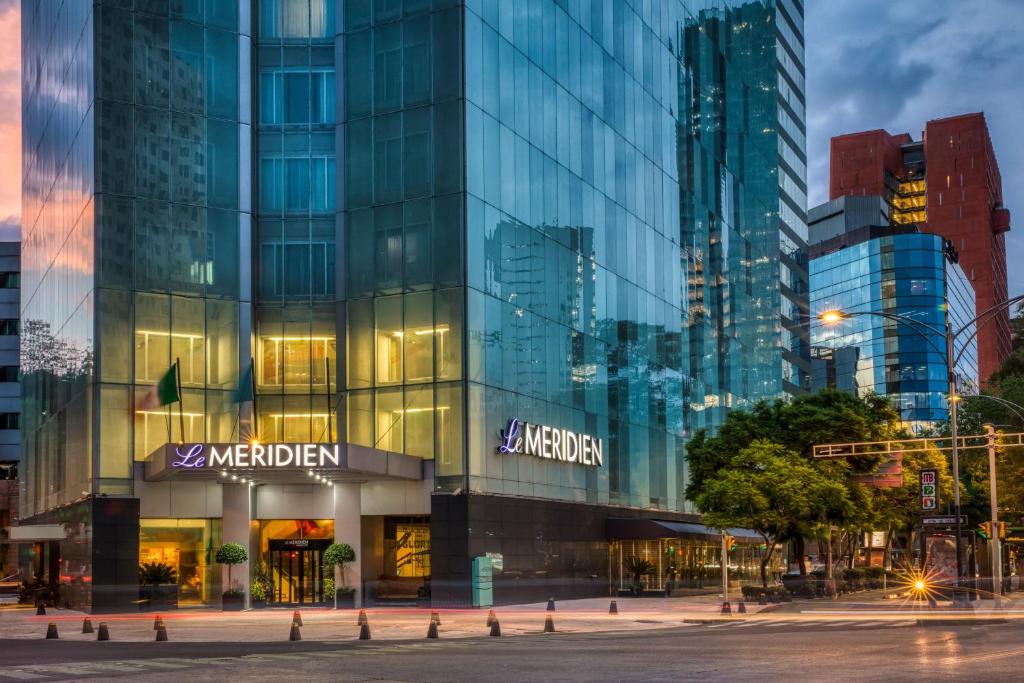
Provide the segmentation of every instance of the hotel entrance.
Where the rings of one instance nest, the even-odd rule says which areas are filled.
[[[332,542],[328,539],[269,539],[268,562],[275,584],[271,593],[273,597],[272,603],[278,606],[312,604],[325,602],[322,555]]]

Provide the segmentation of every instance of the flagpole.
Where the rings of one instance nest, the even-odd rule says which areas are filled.
[[[255,379],[255,370],[254,359],[251,355],[250,360],[250,379],[252,399],[253,406],[252,411],[250,429],[251,433],[257,441],[259,440],[258,429],[258,418],[257,399]]]
[[[182,445],[185,441],[185,432],[183,414],[183,396],[181,383],[180,364],[180,358],[176,358],[175,365],[179,410],[180,436]]]
[[[331,395],[331,367],[329,357],[325,356],[327,389],[327,406],[328,410],[327,414],[328,426],[328,443],[333,443],[334,441],[332,418]]]

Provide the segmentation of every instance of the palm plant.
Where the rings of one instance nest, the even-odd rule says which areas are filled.
[[[139,568],[139,575],[140,583],[156,585],[159,584],[169,584],[176,583],[177,579],[176,570],[168,564],[158,562],[142,563]]]
[[[656,570],[654,565],[649,560],[634,556],[630,556],[623,561],[623,568],[632,575],[632,590],[634,594],[638,595],[643,592],[644,587],[641,576],[653,574]]]

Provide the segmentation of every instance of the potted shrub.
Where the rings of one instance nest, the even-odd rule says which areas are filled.
[[[236,588],[232,579],[231,570],[234,565],[241,564],[248,560],[247,550],[241,545],[236,543],[226,543],[218,549],[215,558],[217,563],[228,566],[228,589],[222,594],[222,609],[232,611],[243,610],[245,593],[241,588]]]
[[[167,563],[152,562],[141,564],[139,568],[140,594],[139,609],[172,609],[177,608],[178,600],[178,593],[177,574],[175,569]]]
[[[345,565],[356,560],[356,553],[348,543],[334,543],[325,550],[323,557],[323,563],[325,574],[325,597],[333,596],[336,608],[355,608],[354,588],[348,586],[345,580]],[[337,574],[331,578],[331,587],[332,592],[328,592],[326,578],[327,572]]]
[[[270,570],[264,561],[259,561],[255,572],[252,576],[250,590],[251,607],[257,609],[266,607],[268,602],[272,602],[273,598],[273,583]]]
[[[655,570],[654,565],[648,560],[634,556],[631,556],[624,561],[623,568],[632,575],[632,582],[630,586],[630,592],[637,597],[642,596],[646,586],[642,579],[643,576],[652,574]]]

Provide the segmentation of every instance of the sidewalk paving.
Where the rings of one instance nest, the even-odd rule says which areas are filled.
[[[553,618],[556,632],[587,633],[645,630],[678,627],[718,617],[721,609],[721,596],[709,595],[681,598],[616,598],[619,615],[608,615],[610,598],[598,598],[558,601],[554,612],[546,612],[546,602],[494,607],[503,636],[542,634],[547,615]],[[267,642],[287,640],[292,620],[292,608],[269,608],[239,612],[224,612],[217,610],[172,610],[160,613],[170,640],[180,642]],[[107,623],[112,641],[154,641],[154,613],[88,615],[78,611],[48,608],[46,616],[36,616],[34,607],[0,609],[0,639],[43,639],[50,621],[57,625],[60,639],[80,641],[95,640],[96,634],[81,634],[83,617],[89,616],[95,630],[102,622]],[[366,612],[373,640],[413,640],[425,638],[432,610],[438,612],[441,622],[439,632],[440,638],[467,638],[488,636],[487,609],[460,609],[368,608]],[[300,609],[302,622],[301,635],[304,640],[332,642],[352,641],[359,637],[358,610],[336,610],[325,608]],[[755,614],[765,607],[747,603],[748,614]]]

